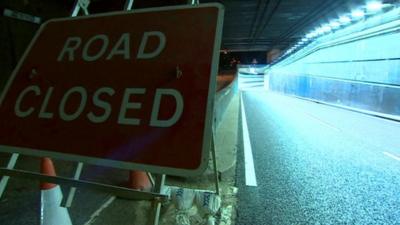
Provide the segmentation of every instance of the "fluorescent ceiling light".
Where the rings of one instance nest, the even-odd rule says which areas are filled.
[[[351,21],[351,19],[347,16],[341,16],[339,19],[340,23],[345,24],[352,22]]]
[[[309,38],[313,38],[319,35],[318,34],[316,31],[312,31],[314,32],[310,32],[310,33],[306,35],[306,38],[311,39]]]
[[[334,29],[339,28],[340,27],[340,23],[336,21],[333,21],[329,23],[329,26]]]
[[[332,30],[330,26],[326,25],[325,25],[321,28],[323,31],[324,32],[330,32]]]
[[[351,16],[354,18],[359,18],[364,17],[365,14],[364,11],[360,10],[354,10],[353,12],[352,10]]]
[[[319,28],[316,30],[317,34],[323,34],[324,32],[325,31],[321,28]]]
[[[316,31],[315,31],[311,33],[313,37],[314,37],[318,36],[318,32]]]
[[[378,1],[372,1],[368,2],[366,7],[368,11],[378,11],[382,9],[383,7],[383,6],[382,2]]]

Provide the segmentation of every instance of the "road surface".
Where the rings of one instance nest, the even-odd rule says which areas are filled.
[[[246,120],[248,129],[240,131],[239,142],[237,176],[237,183],[239,190],[238,216],[237,225],[252,224],[387,224],[400,224],[400,123],[295,98],[265,91],[258,76],[242,76],[239,81],[241,89],[242,107],[241,124]],[[252,159],[245,159],[245,155],[252,155]]]

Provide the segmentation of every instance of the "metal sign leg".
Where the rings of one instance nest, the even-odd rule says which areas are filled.
[[[128,0],[125,2],[124,9],[124,10],[128,10],[128,11],[133,9],[133,6],[134,0]]]
[[[8,183],[8,181],[10,177],[8,176],[3,176],[0,182],[0,198],[1,198]],[[12,156],[11,156],[7,166],[7,169],[13,169],[19,156],[19,154],[15,153],[13,153]]]
[[[215,184],[216,194],[218,195],[220,194],[219,185],[219,181],[217,165],[216,152],[215,148],[214,133],[212,136],[211,147],[211,149],[213,165],[214,178]]]
[[[79,5],[79,0],[76,0],[74,4],[73,8],[70,15],[71,17],[75,17],[78,16],[80,9],[81,9]]]
[[[199,5],[199,0],[188,0],[188,4],[193,5]]]
[[[148,225],[158,225],[159,223],[160,214],[161,208],[161,203],[157,198],[154,202],[153,200],[153,208],[150,214]],[[166,177],[166,175],[157,175],[156,177],[155,186],[153,192],[158,193],[162,193],[163,190]]]
[[[61,205],[62,207],[66,207],[67,208],[71,206],[75,195],[76,189],[76,187],[71,187],[68,194],[67,198],[63,198]],[[81,162],[79,162],[76,168],[73,180],[79,180],[80,176],[82,172],[83,167],[83,163]]]

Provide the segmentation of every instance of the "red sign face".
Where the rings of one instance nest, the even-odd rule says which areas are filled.
[[[139,169],[153,172],[186,176],[200,173],[207,165],[211,136],[216,75],[222,26],[223,10],[219,4],[208,4],[195,7],[170,7],[147,10],[106,14],[84,17],[52,20],[42,26],[9,81],[0,98],[0,151],[15,152],[33,155],[54,157],[128,169]]]

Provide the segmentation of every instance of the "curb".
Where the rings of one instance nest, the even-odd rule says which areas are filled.
[[[215,146],[217,162],[218,175],[220,180],[224,181],[230,177],[235,173],[236,160],[237,146],[238,124],[239,110],[239,97],[238,93],[234,93],[229,101],[230,101],[227,105],[226,112],[225,110],[224,115],[219,122],[215,132]],[[214,179],[212,158],[210,156],[209,164],[205,172],[201,176],[206,178],[210,180]]]

